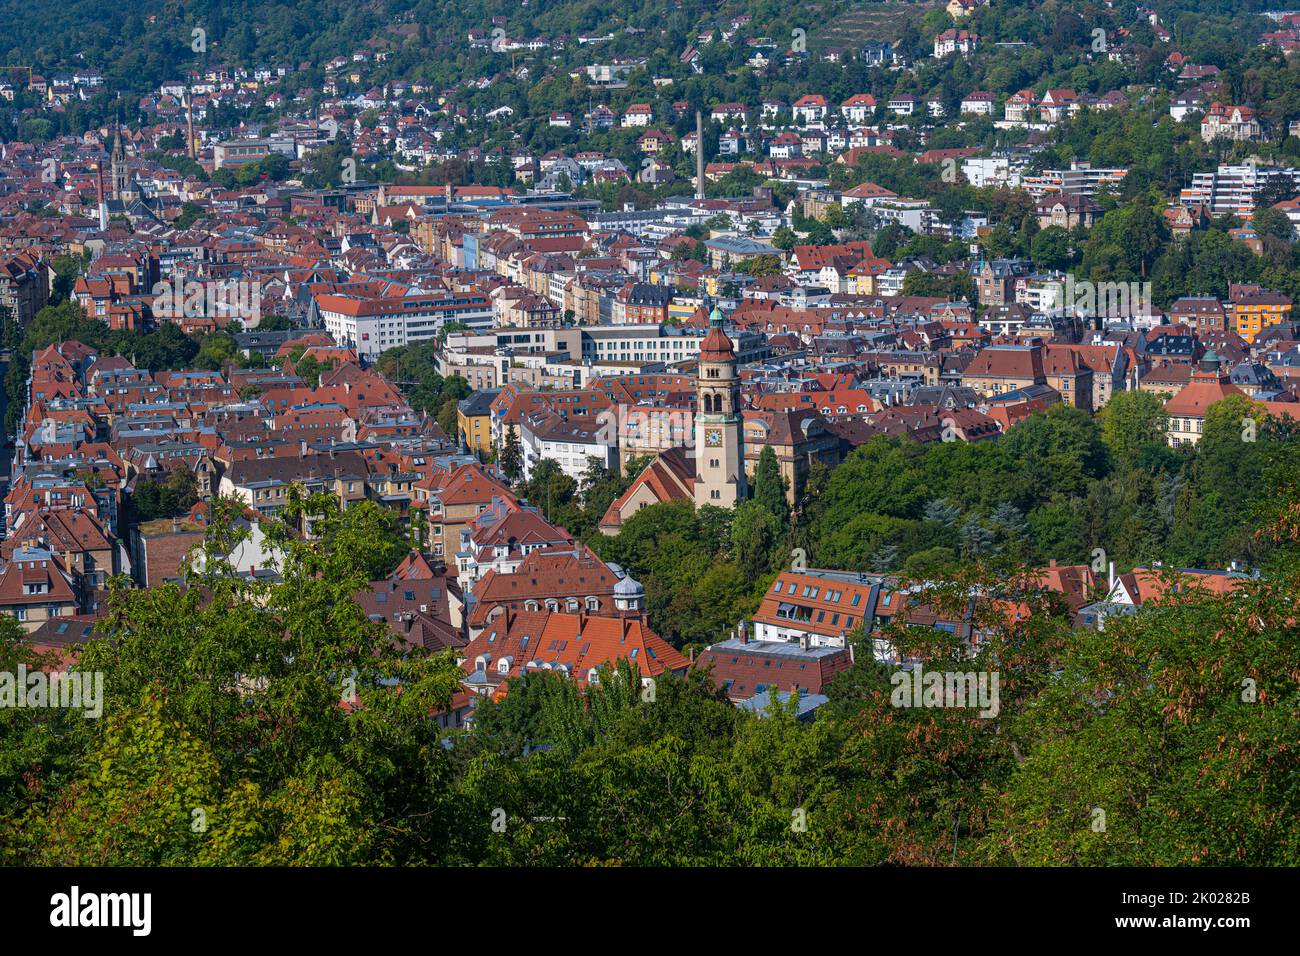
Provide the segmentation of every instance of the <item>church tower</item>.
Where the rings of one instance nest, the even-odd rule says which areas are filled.
[[[697,404],[695,422],[696,481],[694,491],[696,507],[707,504],[732,508],[747,497],[743,444],[743,418],[740,401],[740,382],[733,344],[722,328],[723,318],[721,311],[715,307],[710,317],[710,330],[701,343],[697,379]]]
[[[113,149],[111,157],[111,167],[112,199],[119,201],[126,201],[130,192],[130,173],[126,160],[125,150],[122,142],[120,130],[118,130],[115,136]]]

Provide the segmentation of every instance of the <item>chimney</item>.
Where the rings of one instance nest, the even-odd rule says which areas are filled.
[[[106,202],[104,196],[104,189],[102,171],[102,162],[97,167],[98,208],[99,220],[99,228],[101,232],[106,231],[108,227],[108,216]]]
[[[192,91],[187,89],[186,103],[187,111],[187,152],[190,159],[195,161],[196,155],[193,122],[192,97]]]
[[[696,199],[705,199],[704,176],[705,165],[702,126],[702,111],[697,110],[696,117],[697,151]]]

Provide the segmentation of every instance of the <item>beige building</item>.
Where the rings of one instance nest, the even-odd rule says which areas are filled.
[[[1173,447],[1198,443],[1203,432],[1206,413],[1210,406],[1230,396],[1245,396],[1244,392],[1230,383],[1228,373],[1223,369],[1216,353],[1212,350],[1205,354],[1198,368],[1192,371],[1190,383],[1166,402],[1165,407],[1169,417],[1168,442]]]
[[[785,481],[787,500],[794,507],[803,489],[808,472],[815,461],[830,470],[840,463],[840,439],[826,427],[826,421],[815,408],[782,410],[750,411],[745,412],[744,434],[745,466],[747,477],[753,479],[763,447],[769,446],[773,448],[781,475]]]
[[[697,383],[696,446],[696,478],[694,498],[697,507],[707,504],[731,508],[746,498],[747,484],[744,463],[743,420],[740,405],[740,383],[736,358],[731,341],[722,329],[723,315],[716,307],[711,317],[711,327],[700,348]]]
[[[1088,411],[1094,411],[1093,371],[1073,348],[1067,345],[1046,345],[1043,350],[1043,370],[1046,382],[1060,393],[1064,402]]]
[[[1046,383],[1046,377],[1043,365],[1042,348],[1038,346],[991,346],[980,351],[965,369],[962,376],[962,384],[974,389],[984,396],[996,396],[1032,385]]]
[[[490,476],[480,465],[462,465],[450,472],[436,471],[432,477],[417,478],[413,489],[414,497],[412,508],[426,512],[426,547],[437,558],[453,564],[460,546],[461,532],[497,497],[514,500],[510,490]]]
[[[1192,369],[1190,365],[1180,362],[1169,362],[1155,367],[1140,375],[1139,380],[1139,390],[1157,395],[1163,400],[1167,400],[1175,396],[1191,382]]]
[[[1037,212],[1040,228],[1055,226],[1071,230],[1077,227],[1091,228],[1101,212],[1101,207],[1085,196],[1070,194],[1055,193],[1045,196],[1037,205]]]
[[[82,583],[78,574],[65,568],[59,558],[45,548],[21,547],[14,550],[9,562],[0,573],[0,613],[6,613],[15,618],[26,633],[30,634],[51,618],[66,617],[80,613]]]

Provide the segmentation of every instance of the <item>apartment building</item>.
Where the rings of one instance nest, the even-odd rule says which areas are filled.
[[[48,549],[36,547],[19,547],[14,550],[10,561],[0,573],[0,613],[6,613],[15,618],[26,633],[31,633],[52,618],[73,616],[79,612],[81,603],[82,581],[77,573],[64,567],[60,559]]]
[[[618,469],[618,436],[609,415],[563,416],[547,407],[536,412],[522,416],[519,425],[525,480],[530,480],[539,462],[544,459],[554,461],[565,475],[581,483],[586,472],[593,463],[614,470]]]
[[[1103,187],[1119,190],[1128,170],[1123,168],[1094,167],[1088,162],[1072,162],[1069,169],[1061,170],[1044,169],[1039,175],[1022,177],[1022,185],[1036,200],[1050,193],[1061,193],[1092,198]]]
[[[1235,141],[1246,141],[1257,140],[1262,137],[1262,127],[1253,109],[1249,107],[1226,105],[1214,101],[1201,123],[1201,138],[1208,143],[1218,138],[1224,138]]]
[[[0,312],[4,312],[21,327],[28,325],[39,311],[48,304],[50,285],[49,269],[41,258],[33,252],[24,251],[0,259]]]
[[[472,452],[484,456],[490,456],[493,450],[490,425],[492,401],[497,397],[500,391],[485,388],[476,391],[457,405],[457,422],[460,439]]]
[[[1173,447],[1197,443],[1203,433],[1206,414],[1210,406],[1230,396],[1245,396],[1244,392],[1231,383],[1217,354],[1212,350],[1205,354],[1197,369],[1192,370],[1189,383],[1164,404],[1169,417],[1168,442]]]
[[[974,389],[982,395],[995,396],[1046,382],[1043,360],[1042,348],[1037,346],[991,346],[980,351],[962,373],[961,385]]]
[[[315,298],[315,307],[325,327],[336,343],[353,349],[359,357],[372,360],[385,350],[435,338],[447,323],[459,323],[474,327],[486,327],[492,323],[494,312],[491,299],[477,292],[423,292],[415,290],[406,295],[373,297],[353,294],[318,294]]]
[[[883,579],[878,576],[849,572],[809,570],[782,572],[768,590],[753,617],[753,637],[755,641],[792,643],[802,648],[819,647],[846,647],[849,635],[857,628],[871,631],[877,604],[881,597]]]
[[[1264,167],[1253,164],[1240,165],[1220,165],[1214,172],[1193,173],[1191,186],[1180,191],[1180,204],[1188,207],[1205,206],[1215,218],[1230,215],[1245,219],[1253,216],[1256,193],[1275,180],[1287,182],[1293,189],[1300,190],[1300,170],[1286,168]]]
[[[1248,344],[1253,343],[1256,337],[1266,328],[1280,324],[1290,316],[1293,303],[1289,297],[1281,293],[1263,289],[1257,285],[1231,285],[1230,292],[1231,328]]]

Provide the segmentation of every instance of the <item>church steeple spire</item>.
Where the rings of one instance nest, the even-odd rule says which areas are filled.
[[[130,172],[127,165],[125,149],[123,144],[120,124],[115,124],[115,130],[113,148],[111,156],[111,167],[112,199],[119,201],[125,201],[130,190]]]

